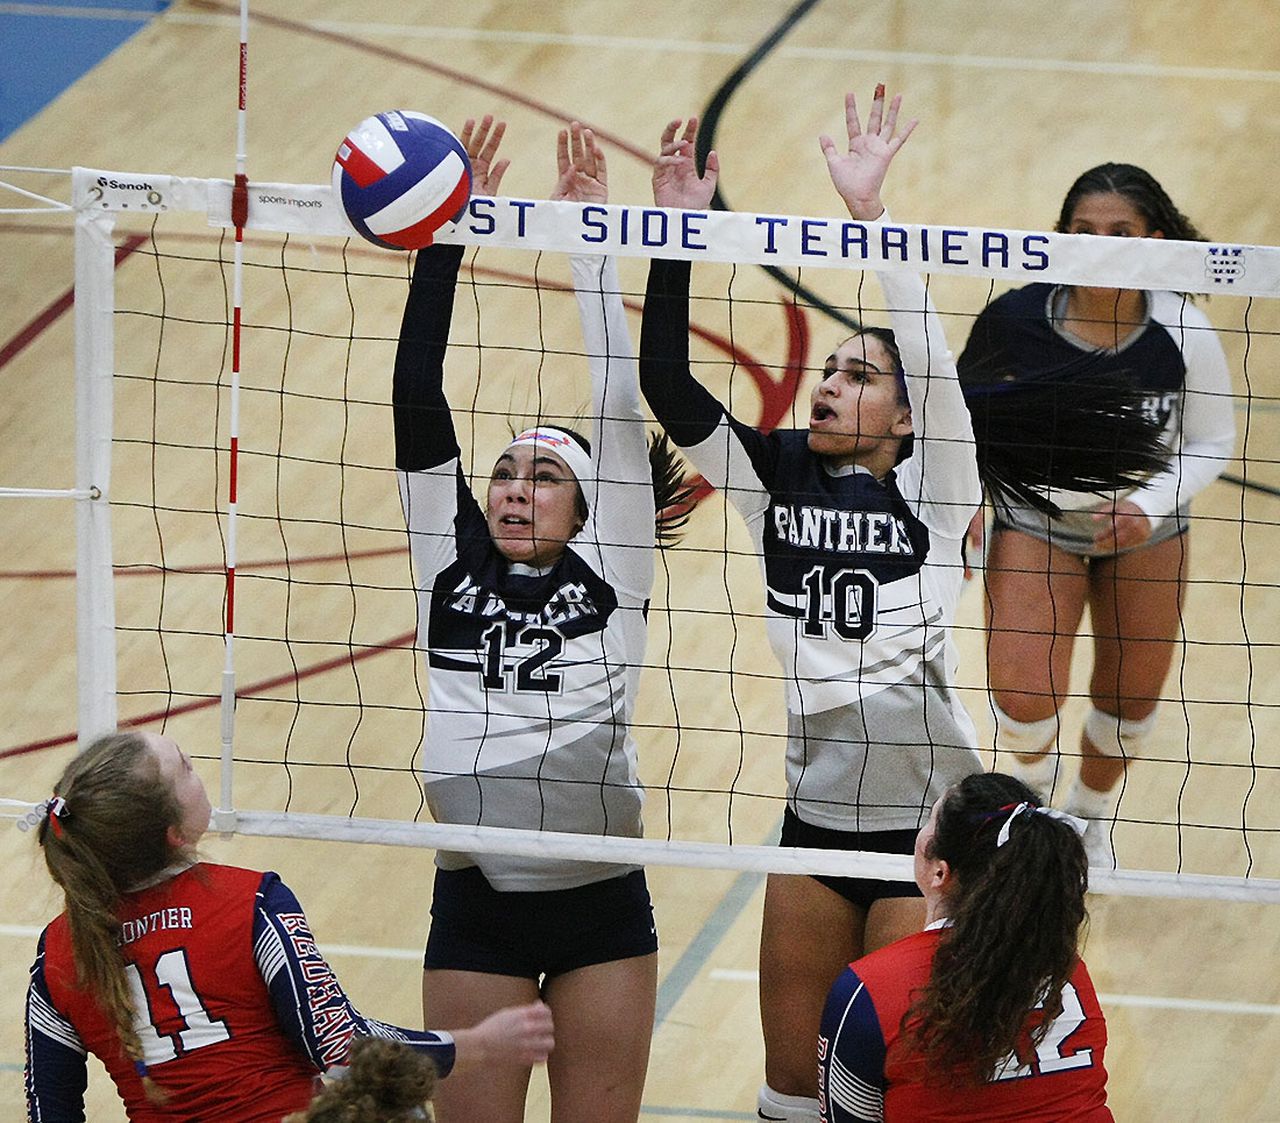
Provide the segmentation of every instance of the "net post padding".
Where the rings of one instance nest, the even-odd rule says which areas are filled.
[[[74,234],[76,483],[78,739],[82,748],[96,737],[115,729],[117,723],[115,618],[112,561],[110,485],[113,425],[114,313],[114,216],[107,210],[77,209]],[[73,176],[73,195],[79,199],[88,198],[91,174],[77,168]]]

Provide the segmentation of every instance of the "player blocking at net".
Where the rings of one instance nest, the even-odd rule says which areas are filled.
[[[65,911],[43,931],[31,973],[26,1010],[26,1082],[28,1113],[32,1121],[83,1122],[88,1053],[98,1056],[118,1089],[131,1123],[203,1119],[271,1123],[310,1104],[320,1073],[345,1063],[356,1036],[386,1038],[408,1044],[431,1058],[441,1072],[519,1068],[545,1059],[553,1044],[551,1013],[541,1002],[499,1012],[468,1029],[449,1032],[410,1030],[369,1019],[356,1011],[318,949],[299,902],[276,874],[200,862],[195,851],[210,822],[210,805],[202,781],[171,737],[129,731],[100,738],[67,764],[36,832],[50,873],[65,894]]]
[[[900,271],[880,274],[894,329],[867,328],[836,346],[811,397],[808,428],[760,432],[734,418],[691,374],[689,359],[689,265],[656,259],[651,265],[641,341],[641,387],[658,420],[704,475],[740,511],[762,560],[770,641],[786,675],[788,790],[781,845],[909,854],[933,803],[953,784],[980,769],[975,731],[953,688],[955,659],[950,630],[963,580],[961,541],[982,496],[970,419],[936,314],[918,276]],[[760,954],[760,996],[766,1071],[757,1106],[762,1120],[817,1120],[815,1045],[827,989],[848,961],[922,927],[924,907],[916,884],[854,877],[769,876],[766,892]],[[864,131],[853,96],[846,97],[847,153],[821,138],[831,177],[855,221],[883,219],[880,189],[890,164],[916,124],[897,131],[900,96],[887,103],[879,86]],[[657,205],[705,210],[714,190],[719,161],[712,152],[700,177],[694,156],[697,122],[668,124],[653,175]]]
[[[471,492],[442,384],[461,248],[433,245],[416,258],[396,359],[393,392],[397,464],[418,594],[418,641],[429,667],[428,721],[423,753],[425,795],[436,821],[639,838],[642,794],[629,727],[646,641],[646,610],[654,578],[654,543],[684,517],[661,514],[680,496],[682,475],[668,441],[649,444],[632,348],[615,265],[603,257],[573,257],[571,264],[591,382],[592,441],[542,421],[515,436],[494,462],[483,507]],[[625,864],[551,859],[530,855],[439,852],[422,982],[425,1019],[479,1018],[501,1007],[545,997],[555,1016],[558,1040],[548,1067],[553,1116],[564,1123],[633,1123],[639,1114],[655,1010],[657,937],[643,869]],[[516,1123],[524,1117],[527,1071],[483,1073],[440,1086],[434,1102],[441,1123]],[[552,199],[607,202],[606,162],[592,135],[575,123],[558,140],[559,177]],[[479,195],[495,195],[508,162],[495,157],[505,126],[487,117],[462,131]]]

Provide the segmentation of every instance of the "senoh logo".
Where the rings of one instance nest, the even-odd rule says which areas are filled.
[[[118,190],[143,191],[155,191],[154,187],[149,182],[130,182],[113,179],[105,176],[98,176],[97,183],[100,187]]]
[[[91,199],[106,206],[127,209],[133,207],[149,208],[162,206],[164,200],[163,192],[147,179],[129,179],[119,178],[108,175],[99,175],[91,192]],[[112,193],[112,199],[107,200],[108,193]]]

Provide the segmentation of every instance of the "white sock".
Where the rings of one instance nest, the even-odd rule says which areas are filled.
[[[1077,775],[1069,788],[1062,805],[1062,809],[1070,814],[1090,820],[1106,820],[1112,818],[1118,798],[1116,788],[1105,791],[1098,791],[1084,784]]]
[[[1000,763],[1007,766],[1008,772],[1031,788],[1046,801],[1050,800],[1059,762],[1057,754],[1051,751],[1047,751],[1029,762],[1014,754],[1010,754]]]
[[[818,1123],[820,1118],[819,1103],[816,1098],[786,1095],[775,1091],[766,1084],[761,1085],[758,1094],[758,1118],[762,1120],[779,1121],[783,1123]]]

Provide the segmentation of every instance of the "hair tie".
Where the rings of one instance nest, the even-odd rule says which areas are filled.
[[[18,829],[25,832],[38,827],[47,817],[56,835],[62,837],[62,818],[69,817],[65,799],[56,795],[36,804],[16,823]]]
[[[1013,806],[1009,815],[1002,825],[996,839],[996,849],[1000,848],[1009,841],[1011,825],[1019,814],[1033,809],[1033,805],[1024,801]]]
[[[135,1073],[141,1078],[144,1079],[148,1076],[148,1067],[145,1060],[139,1059],[134,1062]]]
[[[1021,802],[1015,805],[1006,805],[1001,811],[1011,808],[1010,814],[1001,827],[996,839],[996,848],[999,848],[1009,841],[1011,824],[1018,815],[1024,812],[1033,812],[1064,823],[1072,829],[1078,837],[1082,837],[1087,827],[1087,821],[1055,809],[1026,802]]]
[[[63,837],[63,826],[61,821],[64,816],[68,816],[65,798],[55,795],[48,800],[45,805],[52,829],[57,837]]]

